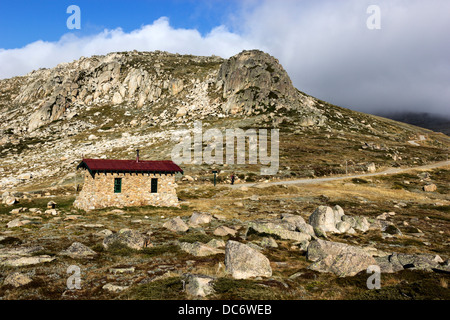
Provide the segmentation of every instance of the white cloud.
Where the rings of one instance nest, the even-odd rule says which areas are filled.
[[[324,100],[363,111],[386,110],[390,111],[405,110],[434,112],[450,116],[450,39],[448,35],[450,28],[450,2],[445,0],[424,1],[412,0],[379,0],[313,1],[267,1],[245,14],[245,25],[241,28],[244,36],[267,48],[272,55],[276,56],[287,70],[297,88]],[[365,24],[369,15],[365,12],[370,4],[377,4],[381,9],[381,30],[369,30]]]
[[[275,0],[255,1],[243,1],[241,12],[233,14],[226,26],[235,28],[233,33],[224,26],[217,27],[204,37],[194,29],[175,29],[171,27],[167,18],[160,18],[152,24],[128,33],[120,29],[108,30],[93,36],[79,38],[69,34],[63,37],[57,42],[38,41],[19,49],[0,50],[0,78],[22,75],[39,67],[52,67],[61,62],[68,62],[80,57],[117,51],[138,50],[146,51],[161,50],[175,53],[201,55],[218,55],[226,58],[243,50],[257,48],[268,52],[280,60],[298,89],[330,102],[362,111],[387,110],[408,110],[433,112],[450,115],[450,43],[448,35],[450,28],[450,2],[446,0],[423,1],[417,0],[354,0],[330,1]],[[366,28],[367,7],[373,3],[381,7],[381,30],[370,30]]]
[[[110,52],[135,50],[142,51],[151,51],[158,50],[181,54],[210,55],[216,54],[225,57],[229,57],[244,49],[255,45],[238,35],[230,32],[223,26],[217,27],[204,37],[197,30],[189,29],[175,29],[171,27],[167,18],[162,17],[150,25],[146,25],[137,30],[127,33],[120,28],[112,30],[105,30],[99,34],[87,37],[77,37],[72,34],[66,34],[57,42],[36,41],[20,49],[0,50],[0,78],[6,78],[25,74],[35,69],[53,67],[62,62],[68,62],[86,56],[106,54]]]

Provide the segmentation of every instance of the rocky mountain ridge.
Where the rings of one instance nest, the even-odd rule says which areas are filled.
[[[9,189],[27,182],[35,183],[39,180],[73,179],[75,163],[83,157],[129,157],[137,147],[147,150],[148,158],[168,158],[174,142],[170,140],[173,132],[182,128],[191,128],[194,120],[203,120],[205,125],[222,129],[229,127],[278,128],[285,137],[281,145],[285,174],[314,171],[305,166],[297,167],[301,156],[317,154],[317,150],[311,150],[296,156],[290,143],[302,143],[309,139],[328,139],[330,146],[342,144],[367,145],[366,149],[377,152],[381,151],[393,162],[401,161],[404,151],[410,156],[408,141],[419,140],[419,136],[426,136],[421,143],[423,147],[444,150],[439,136],[431,137],[432,133],[412,127],[403,127],[397,123],[337,107],[302,93],[294,87],[288,75],[277,59],[261,51],[253,50],[243,52],[227,60],[217,57],[200,57],[162,52],[129,52],[111,53],[105,56],[84,57],[70,63],[63,63],[52,69],[39,69],[24,76],[0,81],[0,154],[1,158],[0,189]],[[373,160],[366,156],[353,162],[363,164]],[[440,152],[432,151],[433,160],[440,160]],[[416,160],[417,165],[432,159]],[[32,181],[23,177],[34,177]]]

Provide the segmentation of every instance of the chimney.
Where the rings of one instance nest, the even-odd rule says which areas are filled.
[[[139,162],[139,149],[137,149],[136,152],[136,162]]]

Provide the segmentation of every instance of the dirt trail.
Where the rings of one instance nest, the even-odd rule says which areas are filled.
[[[450,160],[444,161],[422,166],[417,167],[399,168],[390,168],[380,172],[352,175],[336,176],[323,178],[288,180],[272,182],[264,183],[246,183],[231,185],[227,186],[234,188],[239,188],[243,186],[250,187],[255,187],[262,188],[274,185],[285,185],[308,184],[315,184],[325,182],[357,178],[376,176],[383,175],[392,174],[396,174],[405,172],[413,170],[425,170],[432,169],[440,167],[450,166]]]

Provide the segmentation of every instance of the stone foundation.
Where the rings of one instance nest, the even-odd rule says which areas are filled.
[[[120,208],[132,206],[146,206],[148,205],[170,207],[179,207],[176,191],[175,175],[165,174],[105,173],[97,173],[94,178],[86,170],[83,188],[74,203],[75,207],[86,211],[91,210],[109,207],[118,207]],[[122,188],[121,193],[114,193],[114,178],[122,178]],[[151,178],[158,178],[158,187],[157,193],[151,193]]]

